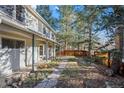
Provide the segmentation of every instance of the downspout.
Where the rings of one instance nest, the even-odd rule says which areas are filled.
[[[35,45],[34,47],[35,41],[35,37],[33,33],[32,38],[32,72],[34,72],[34,49]]]

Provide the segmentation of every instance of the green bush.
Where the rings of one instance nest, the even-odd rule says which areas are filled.
[[[56,62],[60,62],[61,60],[62,59],[55,57],[57,58],[55,58],[50,61],[54,62],[52,61]]]
[[[103,59],[105,59],[105,57],[101,57],[95,56],[91,58],[93,63],[99,64],[103,64]]]
[[[85,57],[84,56],[83,61],[90,63],[103,64],[102,60],[103,60],[104,57],[92,56],[94,57]]]
[[[68,58],[68,62],[69,61],[73,62],[76,61],[76,58]]]
[[[111,54],[113,60],[117,60],[121,61],[122,55],[121,51],[117,49],[113,49],[111,52],[112,56]]]
[[[57,67],[59,64],[59,62],[54,61],[52,62],[47,63],[49,69],[50,68]]]

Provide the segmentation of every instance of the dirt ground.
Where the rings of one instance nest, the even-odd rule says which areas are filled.
[[[83,64],[78,64],[78,62],[68,62],[68,63],[65,69],[61,75],[61,76],[58,80],[58,82],[56,86],[58,88],[123,88],[124,86],[124,77],[118,76],[119,75],[111,77],[110,77],[104,74],[95,67],[96,66]],[[101,66],[102,65],[97,65],[97,67],[101,68]],[[103,69],[104,67],[104,66],[102,67]]]

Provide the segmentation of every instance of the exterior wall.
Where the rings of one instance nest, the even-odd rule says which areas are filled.
[[[46,48],[46,45],[44,43],[37,40],[35,40],[35,47],[34,51],[35,55],[34,53],[35,56],[34,61],[35,59],[35,63],[42,62],[42,61],[46,56],[46,50],[48,50],[48,48]],[[32,63],[32,41],[31,40],[27,40],[26,47],[27,45],[27,61],[28,65],[31,65]],[[43,54],[41,57],[40,52],[40,46],[43,46]]]
[[[26,42],[27,54],[27,65],[31,65],[32,63],[32,41],[31,40],[27,40]],[[35,53],[34,55],[35,57],[34,58],[36,64],[40,59],[39,52],[39,42],[35,40],[35,44],[34,53]]]
[[[0,69],[0,73],[4,75],[5,74],[12,74],[12,71],[17,71],[21,69],[26,67],[26,59],[25,61],[26,57],[26,49],[25,45],[26,45],[26,40],[27,42],[26,38],[18,34],[11,33],[10,34],[11,30],[7,28],[9,32],[3,31],[0,30],[0,40],[3,38],[12,39],[12,40],[16,40],[20,41],[20,40],[25,42],[25,43],[24,47],[22,48],[15,48],[17,49],[13,48],[6,48],[2,49],[2,41],[0,41]],[[4,29],[6,29],[5,27]]]

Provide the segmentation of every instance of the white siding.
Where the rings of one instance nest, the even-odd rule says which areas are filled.
[[[27,64],[30,65],[32,64],[32,47],[31,46],[27,46]]]
[[[21,52],[19,52],[20,56],[20,68],[24,68],[25,67],[25,63],[26,59],[25,61],[26,55],[25,51],[26,53],[25,48],[21,48],[19,51]]]

